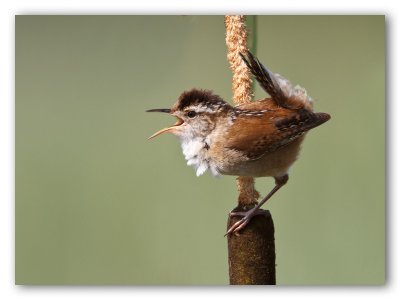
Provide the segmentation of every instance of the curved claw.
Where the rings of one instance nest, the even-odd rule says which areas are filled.
[[[229,235],[227,234],[235,233],[235,234],[243,228],[248,224],[251,218],[249,218],[246,216],[244,217],[238,221],[234,223],[226,233],[224,236]]]
[[[237,235],[238,232],[246,226],[255,215],[266,215],[268,214],[266,210],[260,209],[255,209],[255,208],[248,211],[230,212],[229,217],[236,216],[242,216],[243,218],[234,223],[229,229],[224,236],[226,236],[229,234],[233,233]]]

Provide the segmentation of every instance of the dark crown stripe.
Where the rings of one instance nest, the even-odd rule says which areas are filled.
[[[209,90],[194,89],[187,91],[183,92],[179,98],[179,103],[177,107],[178,110],[183,110],[187,107],[194,105],[195,106],[201,105],[206,107],[221,106],[219,107],[225,106],[230,107],[222,98],[217,95],[213,94],[213,92]]]

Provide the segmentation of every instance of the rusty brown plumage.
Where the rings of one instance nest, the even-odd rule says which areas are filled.
[[[236,117],[235,121],[229,129],[226,135],[226,142],[225,147],[237,150],[244,153],[250,159],[257,159],[264,155],[287,145],[303,135],[309,130],[320,125],[329,119],[329,115],[322,113],[315,113],[302,109],[289,109],[278,106],[272,98],[241,105],[236,108]]]

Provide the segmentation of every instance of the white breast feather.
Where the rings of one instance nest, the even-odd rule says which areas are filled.
[[[199,176],[205,173],[209,169],[214,176],[218,176],[219,173],[215,165],[210,162],[206,157],[205,141],[199,138],[197,139],[181,139],[181,145],[184,157],[187,161],[187,165],[192,166],[196,169],[196,175]]]

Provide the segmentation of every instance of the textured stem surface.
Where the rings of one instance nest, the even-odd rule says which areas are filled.
[[[232,84],[233,100],[236,105],[238,105],[250,102],[252,98],[252,83],[250,71],[242,61],[241,57],[239,55],[240,52],[244,53],[248,50],[247,41],[247,32],[245,24],[245,17],[241,15],[230,15],[225,16],[226,38],[226,43],[228,50],[227,56],[231,69],[233,73]],[[255,190],[254,183],[254,179],[251,177],[237,177],[237,185],[239,193],[238,201],[240,205],[250,205],[256,202],[259,197],[259,193]]]
[[[275,253],[274,226],[272,218],[268,210],[266,215],[258,215],[254,217],[249,225],[242,230],[239,236],[233,234],[228,237],[228,253],[229,269],[230,285],[276,285],[275,272]],[[241,218],[242,217],[231,217],[228,221],[228,228]],[[244,211],[239,206],[233,211]]]
[[[275,253],[274,226],[271,214],[267,211],[266,215],[258,215],[253,217],[247,226],[240,230],[239,235],[231,234],[228,235],[228,253],[230,284],[235,285],[272,285],[276,284],[275,273]],[[232,86],[234,103],[238,105],[251,101],[252,97],[252,84],[250,72],[242,61],[239,52],[245,53],[247,49],[247,34],[244,16],[225,16],[226,36],[226,42],[228,49],[228,60],[233,73]],[[259,197],[259,193],[255,189],[253,177],[238,177],[236,181],[239,193],[238,206],[232,211],[247,211],[255,206],[256,202]],[[233,216],[228,218],[228,225],[227,230],[236,222],[242,218],[241,216]]]

